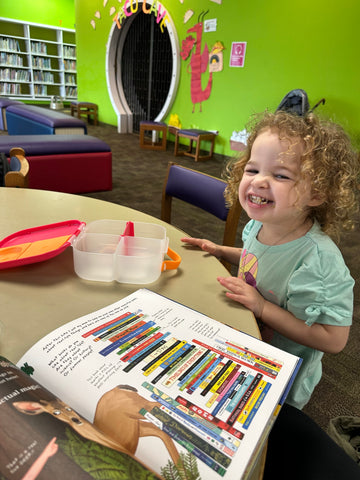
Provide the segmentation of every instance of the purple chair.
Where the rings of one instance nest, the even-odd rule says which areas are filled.
[[[204,210],[217,217],[225,222],[223,241],[223,245],[234,246],[241,209],[239,202],[237,202],[229,208],[225,204],[224,191],[227,184],[222,180],[212,176],[184,167],[172,162],[169,162],[167,173],[164,184],[162,196],[161,219],[171,224],[171,216],[172,198],[174,197]],[[223,261],[222,263],[230,270],[230,264]]]

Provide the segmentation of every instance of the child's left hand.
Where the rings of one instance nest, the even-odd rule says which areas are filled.
[[[262,314],[265,302],[265,300],[257,290],[253,287],[240,278],[236,277],[217,277],[217,279],[222,286],[229,290],[226,294],[228,298],[230,298],[240,303],[253,312],[256,318],[261,319]]]

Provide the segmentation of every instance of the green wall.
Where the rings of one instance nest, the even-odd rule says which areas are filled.
[[[113,15],[108,15],[112,6],[118,11],[120,4],[117,0],[110,0],[104,9],[103,5],[103,0],[95,0],[79,1],[75,0],[75,13],[77,28],[77,65],[78,99],[97,103],[99,107],[99,117],[100,121],[113,125],[117,125],[117,118],[111,103],[107,87],[106,78],[106,46],[113,23],[112,19]],[[100,19],[95,16],[96,11],[100,13]],[[95,21],[95,29],[91,26],[91,21]]]
[[[199,12],[209,9],[206,19],[217,19],[217,32],[204,33],[202,41],[210,47],[219,40],[225,46],[223,71],[214,73],[212,91],[208,100],[203,103],[201,113],[197,105],[193,114],[190,93],[190,75],[186,70],[189,60],[181,62],[181,76],[177,96],[170,113],[177,113],[183,126],[219,130],[219,136],[216,142],[216,152],[231,155],[229,140],[233,130],[242,130],[252,113],[267,109],[274,110],[287,92],[295,88],[302,88],[307,91],[312,106],[324,96],[327,104],[320,106],[318,112],[342,124],[353,137],[356,144],[360,146],[360,111],[358,47],[359,43],[357,25],[360,12],[360,5],[354,0],[345,0],[340,4],[334,0],[320,1],[306,0],[290,2],[288,0],[245,2],[238,0],[225,0],[220,4],[207,0],[187,1],[163,0],[162,4],[169,12],[176,25],[180,45],[187,35],[186,30],[196,23]],[[79,98],[97,102],[100,106],[100,120],[116,125],[116,120],[107,91],[105,72],[106,47],[114,15],[109,15],[110,7],[121,8],[118,1],[110,0],[104,8],[102,0],[75,0],[78,48]],[[228,67],[232,41],[247,41],[245,64],[243,68]],[[184,14],[190,7],[195,13],[188,23],[183,22]],[[94,18],[96,22],[96,30],[89,24]],[[96,11],[100,11],[101,19],[94,17]],[[205,73],[203,87],[208,78]]]
[[[75,29],[75,23],[74,0],[0,0],[0,17],[10,18],[23,21],[43,24],[66,28]]]
[[[221,41],[225,47],[223,71],[214,73],[211,96],[202,105],[201,113],[197,104],[194,114],[190,96],[190,74],[186,72],[189,60],[181,61],[181,73],[177,97],[170,112],[178,114],[184,128],[194,127],[219,130],[215,151],[222,154],[231,155],[229,140],[233,130],[243,130],[251,114],[267,109],[274,110],[287,92],[295,88],[302,88],[307,91],[312,106],[324,96],[327,102],[316,111],[342,124],[351,135],[356,146],[360,149],[360,111],[358,45],[358,20],[360,12],[360,4],[354,0],[345,0],[340,4],[334,0],[293,0],[242,2],[238,0],[222,0],[222,5],[210,0],[182,0],[163,0],[162,4],[168,11],[175,23],[180,43],[189,35],[185,32],[197,22],[198,15],[201,11],[210,10],[204,19],[217,19],[217,31],[203,34],[202,44],[207,43],[210,49],[216,41]],[[104,0],[18,1],[1,0],[0,16],[56,25],[61,21],[63,27],[72,28],[76,18],[78,69],[78,99],[96,102],[99,106],[100,121],[116,125],[117,119],[109,97],[106,81],[106,46],[113,23],[113,15],[109,13],[112,6],[117,12],[124,3],[117,0],[109,0],[104,8]],[[248,42],[244,68],[229,68],[231,44],[234,40]],[[194,16],[184,25],[183,18],[188,9],[194,10]],[[207,72],[203,77],[203,87],[207,80]],[[91,21],[95,21],[95,30],[91,25]]]

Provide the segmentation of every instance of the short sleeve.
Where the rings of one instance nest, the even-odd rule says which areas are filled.
[[[287,300],[287,309],[297,317],[305,321],[310,326],[314,323],[326,324],[340,326],[346,326],[351,325],[352,321],[353,307],[353,292],[354,282],[348,270],[340,253],[337,255],[332,252],[326,251],[312,257],[311,262],[303,262],[301,266],[294,272],[289,282]]]
[[[245,226],[242,232],[242,240],[244,244],[249,237],[252,231],[256,226],[259,222],[253,221],[255,220],[250,220]]]

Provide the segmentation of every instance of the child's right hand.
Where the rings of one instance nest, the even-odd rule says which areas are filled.
[[[218,258],[221,256],[221,247],[213,242],[210,241],[206,239],[195,238],[189,237],[182,237],[181,241],[190,245],[198,247],[204,251]]]

